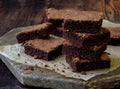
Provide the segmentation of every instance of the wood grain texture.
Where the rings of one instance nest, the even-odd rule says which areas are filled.
[[[105,18],[111,20],[111,21],[120,22],[120,0],[102,0],[103,9],[104,15],[105,13]]]
[[[32,25],[41,23],[43,15],[44,14],[43,11],[45,4],[44,0],[0,0],[0,6],[1,4],[0,8],[1,6],[0,11],[0,32],[2,36],[5,32],[6,32],[12,29],[13,28],[24,26]]]
[[[32,25],[41,23],[43,19],[44,15],[44,12],[46,8],[52,7],[60,9],[69,8],[77,9],[82,10],[88,10],[101,11],[105,14],[105,18],[112,21],[119,22],[120,22],[120,0],[0,0],[0,31],[1,35],[2,35],[13,28],[24,26]]]

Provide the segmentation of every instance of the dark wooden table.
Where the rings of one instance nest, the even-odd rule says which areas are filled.
[[[13,28],[25,26],[33,25],[42,23],[44,17],[44,13],[45,9],[50,7],[61,8],[72,8],[82,10],[89,10],[102,11],[104,14],[106,19],[108,19],[112,21],[119,22],[120,22],[120,0],[0,0],[0,36],[4,35],[5,33],[9,31]],[[21,85],[19,82],[8,69],[3,63],[0,59],[0,89],[2,88],[5,89],[32,89],[35,87],[30,87]],[[40,89],[39,87],[38,89]]]

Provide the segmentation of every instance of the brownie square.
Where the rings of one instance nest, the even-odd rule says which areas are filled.
[[[88,49],[84,48],[80,48],[73,46],[70,42],[66,41],[65,43],[64,41],[62,52],[64,55],[69,55],[75,57],[79,57],[83,59],[87,59],[86,58],[90,60],[93,60],[101,56],[101,55],[106,49],[106,45],[95,46],[88,48],[90,49],[86,48]]]
[[[50,9],[46,9],[46,16],[45,21],[51,22],[52,23],[54,27],[62,27],[62,25],[64,18],[66,10],[57,9],[53,8],[48,8]]]
[[[109,58],[107,53],[103,53],[100,58],[99,58],[95,60],[87,60],[89,59],[82,60],[81,58],[77,57],[72,57],[67,55],[66,58],[66,63],[67,61],[68,65],[69,63],[72,68],[74,72],[78,72],[85,71],[93,70],[106,68],[110,68],[110,58]]]
[[[88,48],[92,46],[96,46],[94,45],[98,46],[102,44],[108,44],[108,43],[110,40],[110,34],[109,30],[108,30],[104,28],[102,28],[101,31],[95,34],[89,33],[80,33],[72,31],[73,32],[69,31],[64,31],[63,34],[63,38],[67,39],[68,40],[75,46],[79,48],[84,47],[84,48]]]
[[[38,58],[49,61],[52,60],[61,54],[62,48],[62,47],[64,40],[63,38],[53,37],[55,36],[50,36],[49,38],[43,39],[36,39],[28,41],[24,44],[25,52],[27,54],[33,56],[33,57],[38,59]]]
[[[102,23],[103,17],[103,13],[102,12],[92,11],[79,11],[73,10],[71,14],[71,11],[69,14],[65,15],[64,20],[64,29],[67,30],[71,31],[75,31],[83,33],[95,33],[100,31]]]
[[[25,41],[34,39],[45,38],[49,36],[50,32],[52,29],[52,23],[47,22],[42,24],[41,24],[33,27],[29,29],[24,30],[18,33],[17,34],[16,36],[18,43],[24,43]]]
[[[111,39],[109,43],[111,45],[120,45],[120,24],[119,27],[117,27],[113,25],[112,24],[109,28],[109,24],[108,26],[104,27],[109,30],[111,34]],[[103,25],[104,25],[104,24],[103,23]],[[112,27],[113,26],[115,27]]]
[[[59,37],[62,37],[63,35],[64,28],[60,27],[61,28],[55,28],[51,34]]]

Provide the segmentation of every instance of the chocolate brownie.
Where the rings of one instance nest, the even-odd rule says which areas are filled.
[[[46,9],[46,16],[45,20],[52,23],[54,26],[55,27],[62,27],[62,25],[65,14],[66,11],[64,10],[52,8],[48,8],[50,9]]]
[[[62,27],[62,24],[64,20],[65,16],[71,15],[72,17],[72,13],[73,14],[77,12],[79,12],[79,10],[67,9],[62,9],[48,8],[50,9],[46,9],[46,15],[44,21],[45,23],[47,21],[52,23],[54,26],[55,27]],[[57,24],[56,25],[56,23],[57,23]]]
[[[66,15],[65,14],[64,21],[64,29],[67,30],[71,31],[75,31],[83,33],[95,33],[100,31],[102,23],[103,17],[103,13],[94,11],[73,11],[73,12]]]
[[[103,53],[100,58],[99,58],[95,60],[87,60],[89,59],[82,60],[81,58],[77,57],[66,56],[66,61],[69,65],[70,63],[70,65],[72,68],[74,72],[78,72],[85,71],[93,70],[106,68],[110,68],[110,58],[109,58],[107,53]]]
[[[56,35],[54,36],[62,37],[63,36],[63,32],[64,28],[60,27],[62,28],[55,28],[51,34]]]
[[[73,46],[70,42],[66,41],[65,41],[63,45],[62,53],[65,55],[68,55],[76,57],[76,56],[82,58],[82,59],[86,59],[86,58],[91,60],[95,60],[93,59],[100,57],[102,53],[106,50],[106,45],[102,44],[104,45],[90,47],[89,49],[87,48],[88,49],[84,48],[80,48]]]
[[[109,43],[111,45],[120,45],[120,26],[118,27],[104,27],[109,30],[111,34],[111,39]]]
[[[37,38],[44,38],[49,36],[50,32],[52,29],[52,23],[47,22],[42,24],[41,24],[33,27],[29,29],[24,30],[18,33],[17,34],[16,36],[18,43],[23,43],[28,40],[31,40]]]
[[[114,39],[112,37],[108,44],[111,45],[117,46],[118,45],[119,47],[120,43],[120,39]]]
[[[80,33],[76,32],[72,31],[74,32],[68,31],[64,31],[63,36],[64,38],[68,40],[75,46],[79,48],[84,47],[88,48],[89,47],[97,45],[98,46],[102,44],[108,44],[108,43],[110,39],[110,34],[109,30],[108,30],[104,28],[102,28],[101,31],[95,34],[89,33]]]
[[[34,57],[34,58],[38,58],[49,61],[50,60],[51,60],[60,55],[62,50],[62,45],[64,41],[64,39],[63,38],[53,37],[55,36],[50,36],[50,38],[42,39],[36,39],[27,41],[24,45],[25,51],[25,53]]]

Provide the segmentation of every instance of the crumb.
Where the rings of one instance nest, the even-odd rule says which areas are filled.
[[[83,75],[86,75],[86,71],[81,71],[82,76]]]
[[[106,54],[110,55],[112,54],[108,53]]]
[[[42,70],[41,70],[40,69],[41,73],[45,72]]]
[[[63,69],[62,72],[65,72]]]
[[[45,67],[50,67],[47,65],[45,65]]]
[[[56,67],[56,65],[53,66]]]
[[[69,69],[69,67],[66,68]]]
[[[29,66],[25,68],[25,70],[29,70],[34,71],[34,67],[33,66]]]
[[[20,54],[18,52],[18,57],[20,57]]]

